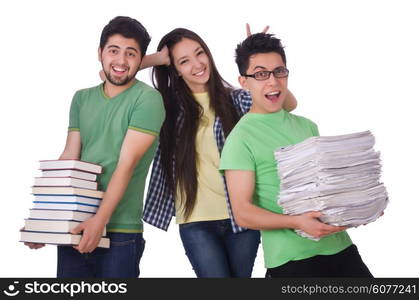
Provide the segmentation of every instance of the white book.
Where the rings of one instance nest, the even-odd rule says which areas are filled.
[[[67,169],[69,170],[43,170],[42,173],[42,177],[70,177],[88,180],[92,181],[96,181],[97,177],[97,175],[92,173],[75,170]]]
[[[45,209],[66,210],[72,210],[79,211],[96,213],[98,206],[92,205],[83,204],[75,203],[70,204],[64,203],[33,203],[33,208],[36,209]]]
[[[33,202],[36,203],[56,203],[77,204],[75,203],[82,204],[88,204],[98,206],[101,204],[101,199],[86,197],[74,195],[35,195],[34,198]]]
[[[51,220],[31,219],[25,219],[25,224],[24,231],[53,232],[68,233],[80,224],[81,224],[81,221],[63,220]],[[106,227],[101,235],[106,236]]]
[[[32,219],[42,219],[61,220],[65,220],[84,221],[93,216],[95,214],[91,212],[76,211],[70,210],[43,209],[30,209],[29,218]]]
[[[32,189],[32,193],[35,195],[76,195],[89,197],[101,199],[103,197],[103,193],[104,192],[95,190],[80,188],[65,186],[57,186],[53,187],[45,186],[33,186]]]
[[[34,182],[34,186],[69,186],[73,187],[89,189],[96,190],[97,188],[97,182],[81,179],[70,177],[36,177]]]
[[[41,170],[55,170],[70,169],[74,169],[93,173],[98,174],[100,174],[103,168],[99,165],[92,163],[79,160],[41,160],[40,162],[39,160]]]
[[[61,233],[39,232],[34,232],[22,230],[21,233],[21,242],[41,243],[45,244],[66,245],[78,245],[81,239],[81,235],[75,235],[68,233]],[[99,241],[98,247],[106,248],[110,248],[110,242],[109,238],[103,237]]]

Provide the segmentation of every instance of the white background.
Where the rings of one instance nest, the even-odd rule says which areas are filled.
[[[0,8],[1,107],[0,112],[1,144],[1,207],[0,211],[1,233],[0,277],[55,277],[56,247],[48,246],[39,250],[30,250],[18,242],[20,229],[31,205],[30,187],[37,172],[39,159],[57,159],[65,143],[70,102],[75,90],[99,84],[97,50],[101,31],[110,19],[118,15],[126,15],[136,18],[146,26],[153,38],[148,53],[154,51],[160,38],[175,27],[185,27],[198,33],[207,43],[224,78],[236,86],[238,73],[233,59],[235,45],[245,37],[244,24],[249,21],[254,31],[260,31],[267,23],[285,45],[290,72],[289,85],[299,102],[295,113],[305,116],[318,123],[322,135],[342,134],[370,129],[376,137],[376,149],[382,152],[383,168],[383,180],[388,190],[391,202],[383,217],[374,223],[349,231],[364,260],[376,277],[419,277],[417,230],[418,211],[417,172],[418,167],[417,150],[418,127],[417,118],[419,54],[418,32],[419,24],[415,1],[283,1],[142,1],[15,1],[1,1]],[[194,277],[193,272],[183,250],[174,220],[168,233],[145,225],[146,250],[141,261],[141,277]],[[260,247],[253,276],[263,278],[265,271]],[[139,79],[149,82],[149,70],[138,75]]]

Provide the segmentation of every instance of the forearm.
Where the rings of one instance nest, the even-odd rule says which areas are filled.
[[[319,219],[322,212],[311,211],[300,215],[292,216],[276,213],[254,205],[252,200],[255,189],[255,174],[253,171],[239,170],[226,170],[227,185],[234,216],[238,225],[249,228],[259,230],[286,229],[296,229],[301,230],[315,237],[320,237],[338,232],[347,229],[344,227],[333,226],[322,223]]]
[[[169,59],[168,55],[164,50],[160,51],[158,51],[152,54],[146,55],[143,58],[140,66],[140,70],[155,66],[167,64],[169,63]]]
[[[226,170],[225,174],[226,176],[227,186],[235,220],[240,226],[258,230],[265,230],[291,228],[295,229],[299,228],[298,217],[279,214],[257,206],[253,202],[253,198],[255,183],[255,172],[243,170]]]
[[[141,62],[140,69],[141,70],[151,67],[156,65],[155,59],[156,60],[157,53],[152,53],[154,54],[146,55],[144,56]]]
[[[252,229],[259,230],[286,229],[284,228],[296,229],[299,227],[297,217],[295,216],[290,216],[278,213],[273,212],[259,207],[251,203],[246,202],[239,207],[233,208],[233,212],[236,221],[240,226]]]
[[[118,166],[114,172],[108,185],[100,206],[95,216],[100,220],[103,225],[107,224],[113,213],[123,196],[125,192],[131,178],[133,172],[134,166]]]
[[[122,198],[131,179],[135,168],[140,161],[142,157],[152,144],[156,137],[152,135],[129,129],[125,137],[121,150],[117,166],[108,185],[101,204],[95,216],[104,224],[107,223],[116,207]]]
[[[76,160],[80,159],[79,155],[75,153],[71,152],[67,152],[64,150],[62,154],[59,156],[59,160],[72,160],[72,159]]]

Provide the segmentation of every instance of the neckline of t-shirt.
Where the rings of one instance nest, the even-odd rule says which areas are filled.
[[[198,97],[209,96],[209,93],[207,92],[195,92],[197,93],[192,93],[194,97]]]
[[[210,106],[210,102],[209,93],[207,92],[201,92],[199,93],[193,93],[193,96],[196,102],[200,104],[201,106],[208,107]]]
[[[100,86],[100,90],[103,97],[105,101],[110,101],[114,99],[116,99],[127,92],[136,85],[137,85],[139,81],[136,79],[135,78],[135,82],[128,88],[117,95],[113,97],[108,97],[106,94],[104,90],[105,83],[103,82]]]
[[[285,111],[282,107],[282,109],[276,112],[268,113],[260,113],[250,112],[250,111],[245,115],[253,116],[261,118],[267,118],[271,116],[281,116],[285,114]]]

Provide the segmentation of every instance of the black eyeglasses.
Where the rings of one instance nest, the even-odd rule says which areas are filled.
[[[284,78],[288,76],[289,74],[289,70],[285,67],[279,67],[271,71],[259,71],[253,74],[244,74],[241,76],[247,77],[251,77],[259,81],[261,81],[269,79],[271,74],[272,73],[275,78]]]

